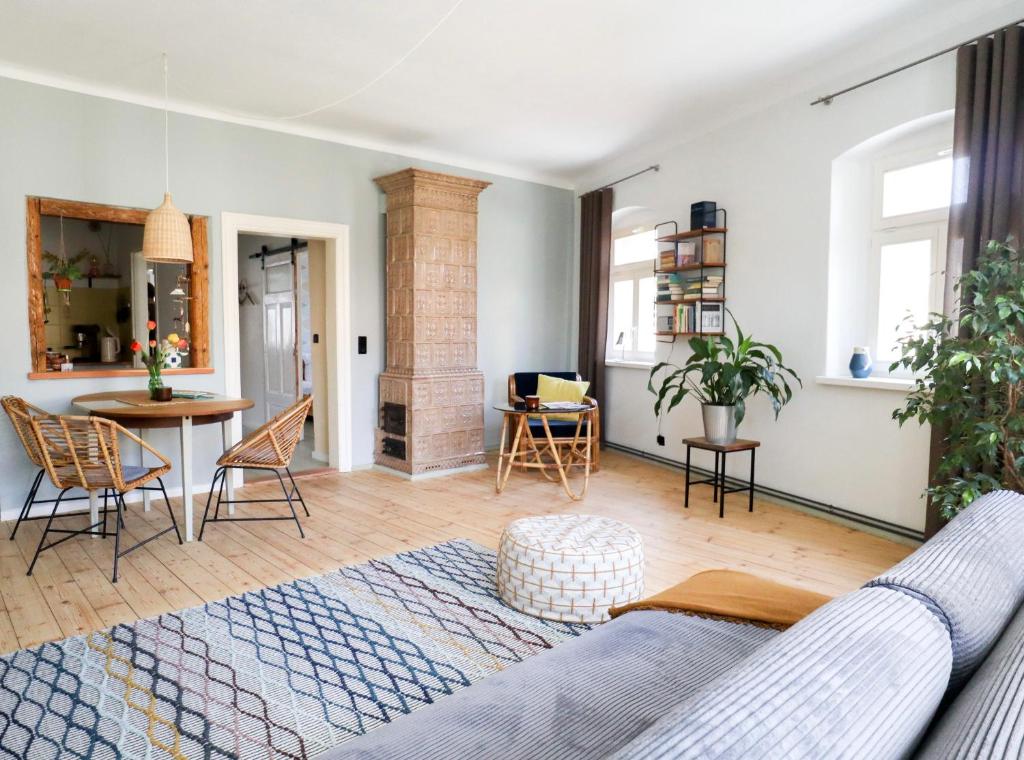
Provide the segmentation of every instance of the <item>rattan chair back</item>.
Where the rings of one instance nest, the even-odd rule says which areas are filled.
[[[171,470],[169,460],[139,438],[113,421],[97,417],[44,415],[31,418],[31,425],[39,442],[44,466],[55,487],[62,489],[76,487],[92,490],[112,487],[123,493]],[[119,441],[120,434],[131,439],[156,456],[162,464],[126,481],[121,456]]]
[[[44,461],[37,437],[32,428],[31,421],[34,416],[45,416],[49,413],[36,407],[17,396],[5,396],[0,399],[0,403],[7,414],[23,447],[28,458],[34,465],[40,468],[44,468]]]
[[[289,467],[294,453],[302,434],[303,427],[313,401],[313,396],[308,396],[274,417],[230,449],[218,461],[218,466],[264,469],[275,469]]]

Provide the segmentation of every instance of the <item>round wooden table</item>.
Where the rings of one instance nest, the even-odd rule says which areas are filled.
[[[141,437],[145,438],[144,430],[160,428],[178,428],[180,439],[182,496],[185,519],[185,541],[193,540],[192,426],[221,422],[223,443],[225,450],[234,444],[231,421],[235,413],[253,407],[255,403],[251,399],[229,397],[217,394],[206,394],[209,398],[195,399],[175,398],[167,402],[152,402],[146,390],[112,391],[82,395],[72,399],[72,405],[89,414],[112,420],[127,428],[138,429]],[[143,496],[146,512],[150,509],[148,490]],[[97,499],[90,499],[91,510],[99,511]],[[233,489],[229,477],[227,486],[230,499]]]

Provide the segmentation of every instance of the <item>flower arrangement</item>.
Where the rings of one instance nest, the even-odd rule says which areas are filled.
[[[149,374],[148,388],[153,399],[167,395],[160,392],[164,387],[162,379],[162,370],[167,366],[168,358],[180,351],[188,351],[188,341],[175,333],[171,333],[162,341],[150,338],[145,346],[137,339],[133,340],[130,346],[131,351],[138,353]],[[155,321],[151,320],[147,322],[147,328],[151,333],[156,329],[157,325]]]

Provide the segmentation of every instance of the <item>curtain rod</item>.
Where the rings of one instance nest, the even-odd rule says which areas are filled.
[[[809,104],[813,106],[820,104],[830,105],[833,99],[898,73],[947,54],[956,50],[963,46],[980,41],[995,34],[1004,29],[1024,23],[1024,19],[1020,19],[996,29],[957,44],[858,83],[846,88],[818,98]]]
[[[601,190],[606,189],[623,182],[651,171],[657,172],[660,171],[660,164],[655,164],[609,183],[588,192],[595,192]],[[587,193],[585,193],[578,197],[581,197]]]

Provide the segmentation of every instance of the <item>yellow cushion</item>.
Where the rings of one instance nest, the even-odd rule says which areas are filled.
[[[537,393],[542,404],[549,402],[564,402],[583,403],[583,398],[589,386],[589,381],[574,381],[538,374]],[[578,420],[579,414],[573,413],[549,414],[547,419],[574,421]]]

